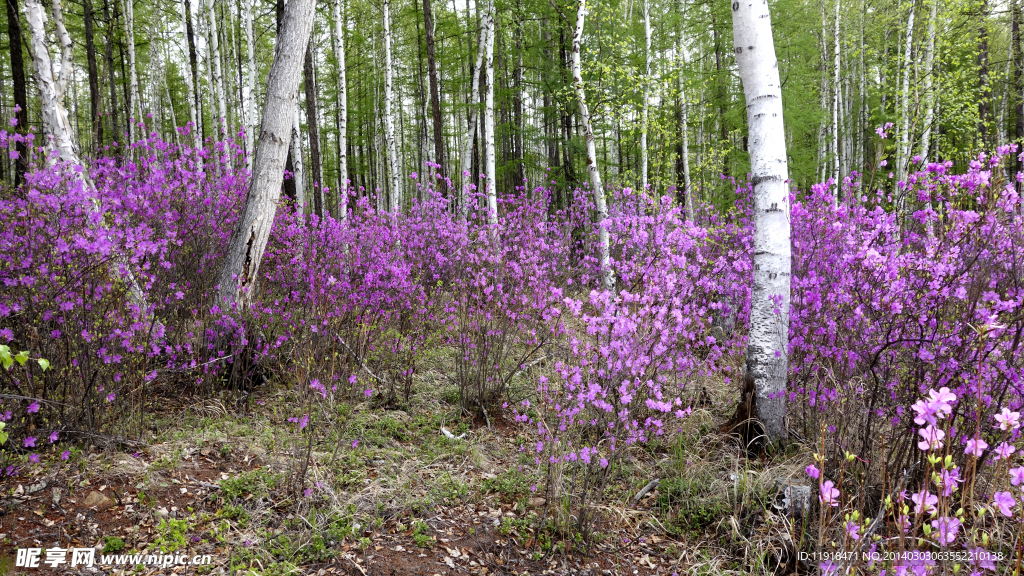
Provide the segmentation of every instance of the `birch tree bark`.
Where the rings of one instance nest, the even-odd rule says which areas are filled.
[[[835,187],[833,191],[833,205],[837,207],[842,183],[840,148],[839,142],[840,138],[840,114],[841,80],[840,70],[841,66],[840,51],[840,0],[835,0],[834,47],[833,72],[832,132],[832,177],[835,183]]]
[[[780,79],[767,0],[741,0],[732,3],[736,61],[746,99],[752,179],[754,190],[754,274],[747,358],[747,375],[754,380],[757,416],[763,424],[769,441],[774,442],[787,438],[785,393],[787,371],[791,257],[788,172]]]
[[[384,0],[383,4],[384,54],[385,67],[384,100],[385,108],[384,113],[385,141],[387,150],[388,170],[390,177],[389,203],[388,208],[390,212],[397,212],[400,206],[401,178],[399,171],[394,121],[395,106],[393,84],[392,36],[390,18],[390,0]]]
[[[643,9],[645,37],[645,70],[643,78],[643,99],[642,106],[640,150],[641,158],[641,188],[646,191],[649,183],[649,173],[648,142],[650,94],[652,56],[651,43],[652,33],[650,19],[650,0],[644,0]]]
[[[129,96],[129,117],[128,121],[129,133],[129,147],[136,141],[136,124],[142,121],[139,85],[137,76],[134,28],[134,13],[132,0],[124,0],[125,28],[126,40],[128,49],[130,89]]]
[[[297,95],[303,60],[313,23],[315,0],[290,0],[284,8],[283,22],[269,74],[260,130],[253,165],[254,169],[244,208],[233,232],[219,276],[219,296],[224,307],[229,310],[236,307],[242,309],[248,308],[253,301],[257,276],[269,236],[281,190],[281,184],[288,147],[288,135],[297,107]]]
[[[187,44],[188,58],[189,62],[188,69],[188,80],[191,93],[189,100],[190,112],[190,117],[192,124],[192,133],[195,147],[199,148],[202,144],[202,131],[200,109],[200,97],[198,73],[198,64],[191,13],[191,0],[183,0],[182,4]]]
[[[349,183],[348,179],[347,132],[348,115],[347,108],[347,87],[344,39],[344,23],[342,19],[341,0],[333,0],[333,15],[334,25],[332,38],[334,46],[333,47],[337,62],[338,86],[336,105],[338,109],[337,117],[338,147],[338,214],[341,219],[347,218],[347,208]]]
[[[318,111],[317,100],[317,86],[315,80],[313,58],[310,40],[304,59],[304,80],[307,126],[310,154],[310,191],[313,195],[313,204],[314,212],[318,217],[324,218],[323,185],[319,141]]]
[[[208,36],[210,40],[209,57],[213,79],[212,89],[214,90],[217,101],[218,109],[217,125],[219,134],[218,139],[224,139],[228,137],[227,116],[227,106],[224,79],[222,67],[215,6],[215,0],[208,0]],[[227,166],[227,155],[225,151],[225,163]]]
[[[247,63],[245,77],[242,89],[243,111],[243,122],[245,133],[246,168],[251,171],[252,167],[255,142],[256,119],[255,114],[255,87],[256,65],[254,50],[253,27],[253,0],[245,0],[242,18],[246,44],[246,51]]]
[[[914,18],[914,5],[911,3],[907,23],[903,63],[903,74],[899,105],[899,116],[901,124],[899,145],[897,155],[896,177],[898,181],[904,181],[905,177],[910,150],[910,76]],[[902,194],[899,201],[900,212],[904,212],[906,207],[905,199]]]
[[[304,164],[301,129],[301,105],[297,94],[296,94],[294,110],[292,112],[292,123],[290,135],[290,150],[292,177],[295,193],[296,209],[300,212],[304,211],[307,204],[305,182]]]
[[[103,141],[103,126],[100,108],[102,98],[100,94],[98,71],[94,38],[94,18],[92,0],[83,0],[83,15],[86,46],[88,77],[90,93],[90,109],[92,121],[92,144],[94,148],[100,146]]]
[[[25,69],[22,51],[23,39],[17,0],[6,0],[7,18],[7,28],[10,54],[14,101],[17,109],[14,115],[18,122],[17,131],[22,132],[28,130],[28,107]],[[24,180],[24,176],[28,168],[28,148],[24,142],[17,142],[16,149],[18,156],[15,166],[15,187],[20,186]]]
[[[925,83],[925,113],[923,131],[921,140],[920,153],[921,157],[926,165],[929,157],[932,126],[934,119],[935,95],[934,83],[935,69],[934,63],[936,32],[937,0],[931,0],[930,12],[928,26],[928,37],[925,58],[925,68],[926,72]]]
[[[496,178],[495,124],[494,113],[494,65],[495,5],[493,0],[488,5],[485,17],[485,26],[487,30],[485,74],[485,104],[484,117],[485,167],[485,189],[487,200],[488,224],[497,225]]]
[[[463,221],[468,217],[469,209],[469,190],[473,181],[472,168],[473,162],[474,136],[476,132],[477,106],[480,100],[479,87],[485,53],[485,46],[488,40],[487,26],[480,28],[477,56],[472,82],[468,122],[468,126],[463,153],[461,157],[461,171],[462,181],[460,203],[460,217]]]
[[[587,168],[595,206],[594,222],[598,230],[598,256],[604,290],[613,290],[615,286],[615,279],[610,263],[610,241],[607,226],[608,211],[599,169],[597,163],[595,138],[585,97],[585,88],[582,77],[581,67],[581,51],[586,11],[586,0],[581,0],[577,12],[577,19],[572,41],[571,60],[571,69],[573,84],[577,99],[586,148]]]

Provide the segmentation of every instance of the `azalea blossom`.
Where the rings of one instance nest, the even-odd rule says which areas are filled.
[[[930,424],[928,426],[919,430],[919,435],[924,439],[918,443],[918,448],[924,451],[931,450],[941,450],[943,447],[943,439],[945,435],[944,431]]]
[[[980,457],[989,446],[983,439],[977,438],[965,439],[965,454]]]
[[[1009,492],[996,492],[993,496],[993,504],[1004,517],[1012,517],[1013,514],[1012,509],[1016,504],[1015,500]]]
[[[931,494],[927,491],[915,493],[911,496],[911,500],[915,505],[914,513],[916,514],[927,513],[935,512],[935,507],[938,503],[938,496]]]
[[[826,504],[833,507],[838,507],[839,505],[838,499],[840,495],[840,491],[834,487],[834,483],[831,481],[825,481],[820,487],[821,493],[818,500],[823,504]]]
[[[997,427],[1003,431],[1015,430],[1019,428],[1020,424],[1020,413],[1011,411],[1004,407],[999,414],[995,414],[994,418],[998,423]]]
[[[947,517],[941,517],[931,521],[931,525],[934,531],[934,537],[940,546],[945,546],[954,542],[961,523],[957,518]]]

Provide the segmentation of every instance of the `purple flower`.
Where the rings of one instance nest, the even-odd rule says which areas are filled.
[[[55,430],[50,433],[49,438],[49,442],[52,444],[57,442],[59,437],[59,432]]]
[[[1010,481],[1013,486],[1018,486],[1024,483],[1024,466],[1019,467],[1015,468],[1009,470]]]
[[[940,546],[945,546],[954,542],[961,523],[957,518],[947,517],[941,517],[930,522],[933,529],[936,540]]]
[[[820,471],[812,464],[806,467],[805,471],[809,477],[816,479],[820,478]]]
[[[993,504],[1004,517],[1013,517],[1012,508],[1016,505],[1016,501],[1009,492],[996,492],[993,496]]]
[[[845,526],[845,530],[848,536],[855,541],[860,539],[860,535],[859,532],[861,527],[855,522],[851,521],[846,521]]]
[[[30,414],[39,412],[40,406],[38,402],[34,401],[27,407],[26,412]]]
[[[24,439],[24,447],[28,448],[31,447],[35,447],[37,438],[33,436],[29,436]]]
[[[998,423],[997,427],[1001,430],[1006,431],[1019,429],[1020,423],[1020,412],[1013,412],[1006,408],[1002,408],[1001,412],[993,417]]]
[[[40,458],[38,454],[34,453],[33,453],[29,455],[29,461],[33,463],[38,463],[40,462]]]
[[[833,507],[838,507],[839,505],[838,499],[840,495],[840,491],[834,487],[834,483],[829,480],[820,485],[820,493],[819,500],[822,504],[826,504]]]
[[[67,451],[62,452],[60,457],[62,461],[66,461],[69,459],[71,452],[66,450]]]
[[[941,450],[943,446],[943,439],[945,435],[944,431],[930,424],[918,431],[919,435],[924,439],[918,443],[918,448],[924,451],[931,450]]]
[[[915,505],[914,513],[916,514],[927,513],[935,512],[935,507],[938,503],[938,496],[931,494],[927,491],[915,493],[911,496],[911,500]]]
[[[979,458],[989,446],[983,439],[977,438],[973,438],[964,440],[965,448],[965,453]]]
[[[1006,442],[1001,442],[994,450],[995,458],[996,460],[1009,458],[1015,451],[1015,447]]]

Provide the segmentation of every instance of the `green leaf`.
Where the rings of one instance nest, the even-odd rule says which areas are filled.
[[[29,359],[29,355],[28,351],[21,351],[21,352],[14,357],[14,358],[19,364],[23,366],[27,361]]]
[[[5,426],[5,422],[0,422],[0,445],[1,445],[7,442],[8,436],[3,430]]]
[[[48,360],[41,358],[37,360],[40,367],[44,372],[49,368],[50,364]]]
[[[8,354],[6,355],[0,355],[0,361],[5,369],[9,370],[11,366],[12,366],[14,362],[11,356]]]

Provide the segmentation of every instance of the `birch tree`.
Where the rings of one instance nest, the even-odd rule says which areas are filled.
[[[208,0],[208,35],[210,40],[209,53],[209,59],[212,66],[211,70],[213,75],[211,88],[215,92],[218,108],[218,114],[217,123],[220,139],[226,138],[228,134],[227,119],[227,106],[225,88],[222,66],[215,8],[215,0]]]
[[[288,135],[297,107],[297,96],[303,61],[313,22],[315,0],[290,0],[284,8],[283,21],[268,79],[265,100],[253,165],[253,173],[242,213],[234,228],[219,276],[219,297],[225,308],[247,309],[253,301],[258,271],[269,237],[280,193],[285,161],[288,151]]]
[[[487,201],[488,222],[493,225],[497,224],[496,179],[495,125],[494,110],[494,66],[495,6],[493,0],[488,5],[485,17],[485,26],[487,30],[485,76],[484,138],[485,146],[485,189]]]
[[[686,100],[685,77],[684,78],[685,50],[682,29],[680,28],[677,43],[678,73],[678,86],[680,97],[680,111],[679,126],[681,142],[680,152],[683,174],[682,186],[685,197],[685,207],[687,219],[694,223],[694,207],[693,203],[689,159],[688,121],[688,104]]]
[[[129,133],[129,146],[135,142],[135,131],[136,123],[141,121],[143,117],[142,112],[136,67],[136,55],[134,35],[134,13],[132,0],[124,0],[125,8],[125,30],[129,59],[129,75],[130,81],[129,104],[129,117],[128,121]]]
[[[252,12],[254,8],[252,0],[245,0],[242,16],[246,45],[247,63],[245,77],[242,88],[243,122],[245,134],[246,168],[251,171],[254,153],[256,120],[255,115],[255,87],[256,65],[253,34],[253,21]]]
[[[393,83],[394,69],[392,57],[392,36],[390,18],[390,0],[384,0],[382,13],[384,36],[383,40],[385,65],[384,102],[385,107],[384,114],[385,140],[388,164],[387,168],[390,175],[390,184],[388,209],[392,212],[398,212],[400,205],[400,185],[401,181],[398,163],[398,156],[394,120],[395,107]]]
[[[344,23],[342,19],[341,0],[333,0],[333,15],[334,25],[332,37],[333,47],[337,62],[338,88],[336,95],[336,103],[338,111],[338,124],[337,128],[338,148],[338,214],[341,219],[347,218],[347,199],[349,184],[348,178],[347,135],[348,112],[347,107],[347,88],[344,35]]]
[[[896,179],[900,182],[904,180],[910,153],[910,131],[911,127],[910,120],[910,82],[911,60],[914,20],[914,5],[911,3],[907,22],[903,60],[902,82],[899,100],[900,138],[897,153]],[[901,196],[899,203],[901,211],[905,206],[905,199]]]
[[[648,144],[650,94],[652,55],[651,45],[652,41],[652,34],[650,18],[650,0],[644,0],[643,9],[645,40],[645,70],[643,78],[643,92],[640,147],[641,159],[641,189],[647,190],[649,182],[649,167]]]
[[[582,76],[581,52],[586,12],[586,0],[581,0],[577,12],[576,28],[573,35],[571,57],[571,70],[574,89],[577,99],[586,148],[587,168],[595,206],[594,223],[598,230],[598,255],[603,287],[607,290],[614,290],[615,281],[610,262],[610,241],[607,226],[608,211],[597,159],[595,138],[585,96],[585,88]]]
[[[780,79],[767,0],[743,0],[733,2],[733,26],[736,60],[746,101],[752,181],[754,188],[754,236],[753,257],[754,271],[746,367],[748,376],[754,380],[757,416],[763,424],[769,441],[774,442],[787,438],[785,392],[788,360],[787,352],[789,322],[791,257],[788,172]]]
[[[465,144],[461,159],[461,168],[462,182],[460,202],[460,218],[464,220],[468,217],[469,209],[469,189],[473,182],[472,167],[473,143],[477,127],[477,104],[480,99],[479,88],[485,54],[485,45],[488,41],[488,28],[485,26],[480,28],[477,56],[470,90],[471,94],[468,121],[468,127],[465,139]]]
[[[840,0],[835,0],[834,42],[833,77],[832,120],[832,177],[835,183],[835,187],[833,191],[833,204],[837,206],[841,188],[841,164],[839,140],[840,136],[840,112],[841,82],[840,69],[841,65],[840,50]]]

